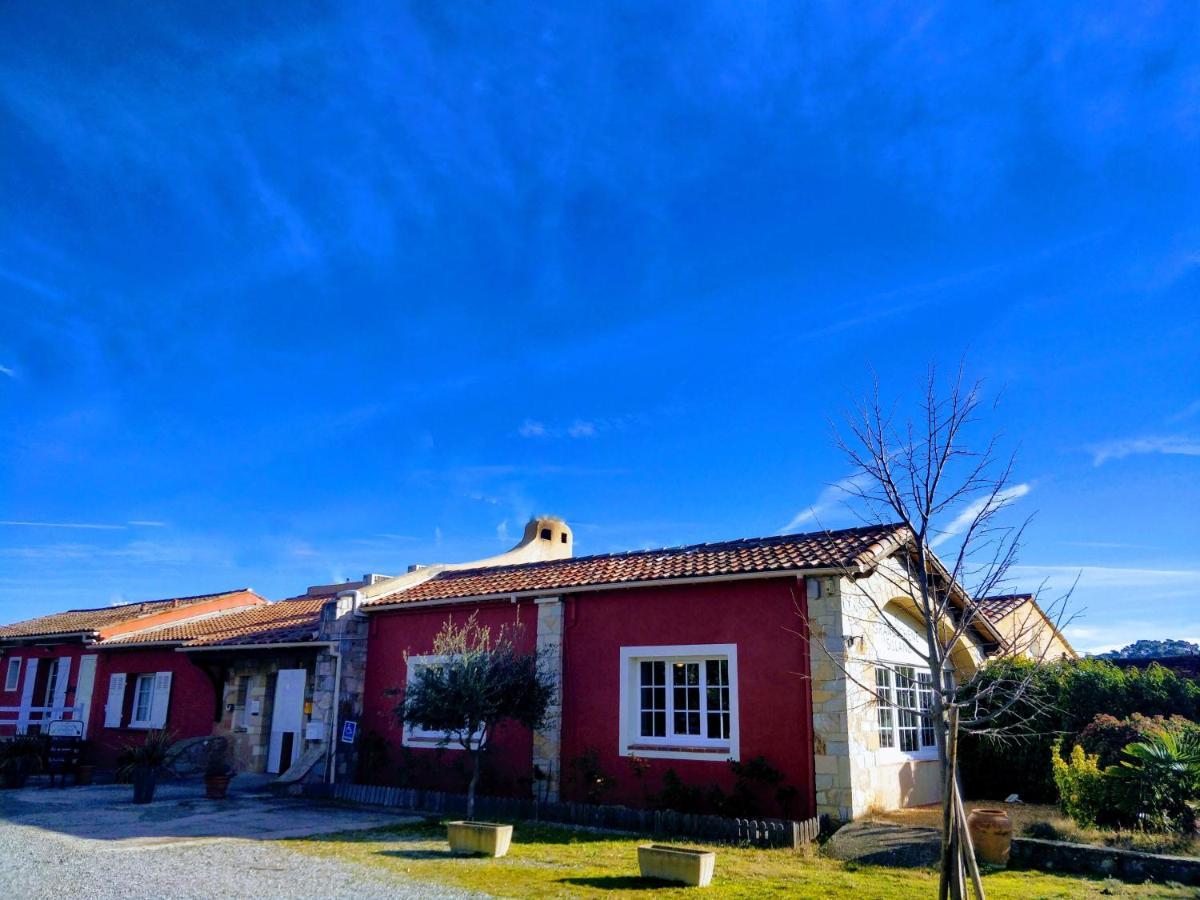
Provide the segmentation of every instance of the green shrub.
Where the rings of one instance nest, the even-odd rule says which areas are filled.
[[[1071,750],[1069,759],[1063,759],[1061,741],[1056,741],[1053,747],[1052,760],[1052,770],[1059,797],[1059,805],[1064,814],[1081,826],[1092,826],[1104,820],[1112,808],[1110,784],[1099,764],[1099,757],[1087,754],[1079,744]]]
[[[1057,737],[1079,734],[1100,714],[1124,720],[1136,713],[1150,717],[1182,717],[1196,722],[1200,717],[1200,685],[1154,664],[1145,670],[1132,667],[1123,669],[1109,661],[1096,659],[1068,660],[1038,665],[1029,660],[997,659],[985,666],[970,684],[981,691],[999,681],[1029,683],[1026,696],[998,719],[997,726],[1020,726],[1023,737],[1002,739],[963,735],[960,744],[960,765],[965,789],[971,797],[1001,798],[1016,792],[1027,802],[1054,802],[1058,796],[1051,764],[1051,749]],[[999,689],[993,703],[1000,703],[1005,692]]]
[[[1160,715],[1150,717],[1135,713],[1125,719],[1120,719],[1104,714],[1096,716],[1074,739],[1087,753],[1099,755],[1101,768],[1118,764],[1121,760],[1123,750],[1130,744],[1147,739],[1157,734],[1170,733],[1180,736],[1188,734],[1200,735],[1200,726],[1180,716],[1165,717]]]
[[[1193,832],[1195,828],[1195,803],[1200,797],[1200,743],[1191,735],[1177,735],[1169,731],[1159,731],[1144,740],[1125,746],[1120,764],[1107,769],[1104,776],[1117,789],[1113,792],[1114,802],[1123,820],[1148,830]]]

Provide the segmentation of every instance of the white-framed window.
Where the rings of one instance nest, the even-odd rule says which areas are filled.
[[[633,754],[653,758],[676,758],[726,760],[740,758],[738,711],[737,648],[735,644],[622,647],[620,653],[619,751],[623,755]]]
[[[919,759],[936,757],[935,731],[932,713],[934,704],[932,678],[929,671],[913,665],[878,662],[875,666],[875,681],[879,746],[882,751]]]
[[[442,732],[423,729],[414,724],[406,724],[401,741],[404,746],[433,748],[441,746],[443,741],[450,739],[445,745],[445,749],[454,750],[464,749],[457,739]],[[435,655],[424,655],[420,656],[409,656],[407,660],[406,685],[411,686],[416,680],[421,670],[445,665],[447,657]],[[473,745],[477,742],[479,735],[475,734],[471,739]]]
[[[134,690],[133,703],[129,727],[134,728],[151,728],[154,696],[154,674],[141,674],[136,676]]]
[[[5,692],[11,692],[16,691],[19,683],[21,662],[20,658],[13,657],[8,659],[7,664],[5,683]]]

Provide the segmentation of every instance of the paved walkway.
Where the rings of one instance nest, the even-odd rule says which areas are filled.
[[[901,867],[924,867],[936,865],[940,854],[940,831],[933,829],[867,821],[860,821],[844,826],[835,833],[826,845],[825,852],[835,858],[879,865]]]
[[[334,859],[317,858],[289,849],[285,839],[392,825],[413,820],[396,814],[324,805],[305,800],[235,792],[225,801],[206,801],[201,782],[162,784],[153,804],[132,805],[130,785],[113,785],[58,789],[31,787],[16,791],[0,791],[0,881],[5,896],[27,898],[256,898],[343,897],[366,898],[456,898],[470,895],[453,889],[416,882],[389,873],[372,871]]]

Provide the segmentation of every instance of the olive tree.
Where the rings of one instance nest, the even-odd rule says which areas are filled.
[[[473,817],[476,791],[485,757],[495,730],[501,722],[512,721],[532,730],[543,726],[555,687],[554,677],[546,671],[538,654],[519,650],[514,639],[520,627],[501,629],[496,636],[473,615],[457,627],[449,617],[433,641],[433,662],[419,666],[412,674],[402,702],[394,712],[405,725],[440,734],[439,746],[457,745],[467,752],[472,762],[467,801],[467,817]],[[406,653],[406,662],[413,664]]]

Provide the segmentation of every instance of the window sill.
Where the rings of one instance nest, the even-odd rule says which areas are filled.
[[[936,748],[929,748],[914,752],[903,751],[892,748],[881,748],[877,753],[879,762],[887,764],[895,764],[907,762],[923,762],[938,761],[938,756]]]
[[[639,751],[662,751],[678,753],[702,754],[718,754],[728,757],[731,749],[728,745],[708,747],[681,745],[657,744],[631,744],[628,748],[630,752]]]
[[[454,751],[460,751],[464,749],[461,743],[453,738],[446,739],[439,736],[417,736],[405,735],[402,740],[402,745],[407,747],[440,749]],[[472,740],[472,748],[478,745],[477,740]]]

